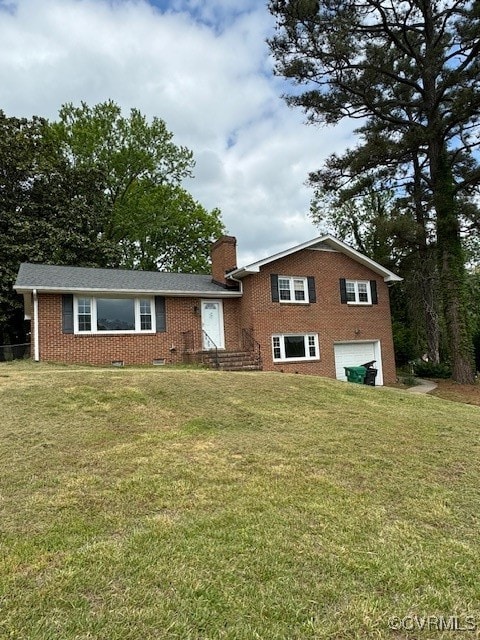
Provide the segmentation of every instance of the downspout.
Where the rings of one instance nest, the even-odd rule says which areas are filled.
[[[38,308],[38,299],[37,290],[33,288],[33,321],[34,319],[33,327],[34,359],[35,363],[39,361],[39,331]]]
[[[231,275],[228,275],[227,273],[226,278],[228,278],[230,280],[234,281],[240,285],[240,293],[243,297],[243,282],[239,279],[236,278]]]

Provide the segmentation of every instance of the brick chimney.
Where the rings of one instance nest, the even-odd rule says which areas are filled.
[[[232,236],[222,236],[217,241],[212,244],[211,249],[212,275],[212,280],[217,283],[226,287],[231,287],[234,283],[226,280],[225,273],[234,269],[237,267],[236,242],[236,238]]]

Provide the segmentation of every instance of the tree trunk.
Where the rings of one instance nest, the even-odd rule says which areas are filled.
[[[473,357],[473,342],[468,323],[465,261],[461,242],[457,207],[452,170],[447,150],[443,117],[439,110],[438,80],[441,76],[439,62],[442,52],[439,48],[440,40],[434,16],[434,3],[429,0],[421,6],[425,22],[425,58],[423,72],[423,79],[427,120],[428,155],[433,196],[433,204],[436,212],[437,254],[439,277],[446,328],[446,333],[452,361],[452,377],[455,382],[470,384],[474,382]]]
[[[437,252],[445,321],[453,368],[452,377],[455,382],[466,384],[474,384],[473,355],[473,343],[468,324],[467,307],[466,274],[464,263],[463,249],[461,243],[451,169],[448,163],[447,153],[445,149],[441,149],[438,154],[431,154],[431,165],[432,179],[434,183],[434,202],[437,219]]]
[[[424,321],[427,346],[427,355],[429,362],[437,364],[440,362],[440,322],[438,311],[438,303],[436,299],[438,292],[435,281],[435,276],[431,264],[431,260],[420,252],[421,264],[419,268],[420,289],[422,300]]]
[[[424,203],[421,171],[417,151],[412,157],[414,171],[413,194],[417,227],[417,236],[419,263],[417,270],[427,345],[427,356],[429,361],[438,364],[440,360],[440,322],[439,315],[437,271],[435,262],[432,256],[431,247],[428,242],[427,223],[424,212]]]

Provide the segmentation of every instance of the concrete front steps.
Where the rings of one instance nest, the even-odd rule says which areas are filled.
[[[227,371],[258,371],[262,370],[262,366],[260,358],[256,353],[248,351],[227,351],[219,350],[218,352],[212,351],[204,351],[200,353],[199,361],[209,367]]]

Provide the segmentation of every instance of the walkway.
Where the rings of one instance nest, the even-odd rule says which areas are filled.
[[[434,382],[429,380],[416,378],[417,383],[415,386],[407,388],[407,392],[419,394],[424,394],[429,393],[434,390],[438,385]]]

